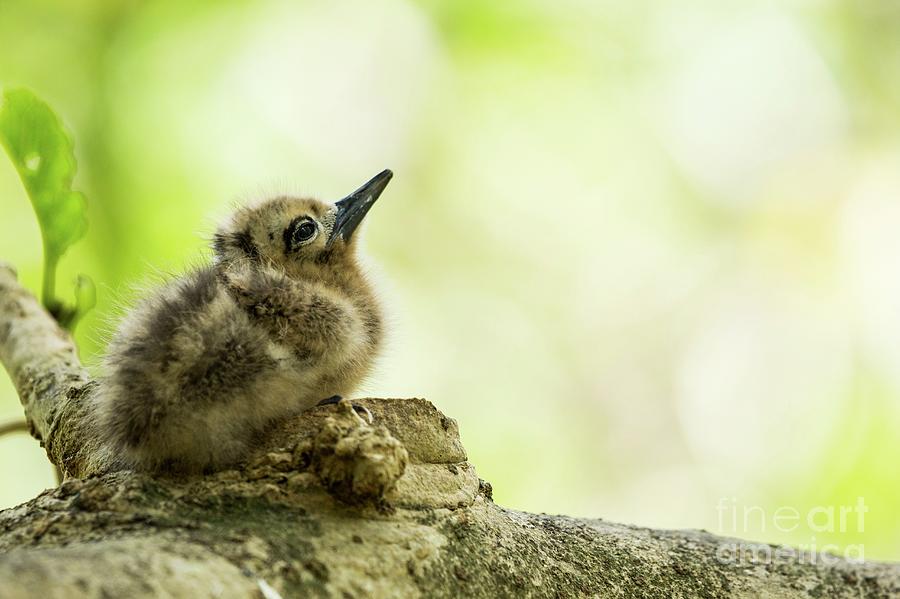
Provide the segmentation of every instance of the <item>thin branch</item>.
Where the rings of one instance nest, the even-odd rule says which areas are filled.
[[[19,420],[13,421],[4,424],[0,424],[0,436],[4,436],[11,433],[21,432],[30,434],[30,427],[27,421],[23,420]]]

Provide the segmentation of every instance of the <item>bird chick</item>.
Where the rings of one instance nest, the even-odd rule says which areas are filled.
[[[373,291],[358,263],[354,233],[393,175],[387,169],[335,205],[308,198],[278,197],[238,211],[213,236],[214,262],[170,282],[126,316],[109,347],[94,402],[100,433],[121,465],[141,470],[208,471],[224,468],[241,460],[267,424],[313,406],[325,398],[350,393],[370,370],[382,339],[382,316]]]

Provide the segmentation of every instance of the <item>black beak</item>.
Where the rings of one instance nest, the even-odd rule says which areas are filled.
[[[334,225],[330,236],[325,247],[329,249],[338,238],[348,241],[374,203],[382,193],[393,175],[391,171],[386,169],[348,196],[335,203],[337,211]]]

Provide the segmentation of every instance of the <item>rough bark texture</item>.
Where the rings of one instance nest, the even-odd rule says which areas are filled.
[[[0,597],[36,597],[396,597],[598,596],[611,597],[900,597],[900,566],[809,557],[803,561],[775,552],[770,560],[757,561],[747,554],[724,560],[732,540],[697,531],[658,531],[593,520],[522,513],[493,504],[489,485],[478,478],[460,442],[456,423],[422,399],[359,399],[374,415],[373,426],[361,419],[347,403],[316,408],[278,426],[260,441],[258,450],[241,468],[204,476],[169,478],[108,470],[102,451],[92,440],[86,398],[92,384],[78,362],[71,340],[18,284],[12,270],[0,264],[0,356],[18,390],[34,435],[42,441],[50,459],[67,473],[67,481],[23,505],[0,512]]]

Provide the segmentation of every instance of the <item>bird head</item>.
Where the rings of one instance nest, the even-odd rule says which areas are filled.
[[[301,278],[339,277],[342,272],[355,264],[356,231],[368,211],[384,190],[392,175],[391,170],[384,170],[348,196],[334,203],[329,203],[310,198],[278,197],[264,201],[255,206],[239,209],[214,235],[213,245],[217,264],[256,263],[279,267],[290,276]]]

